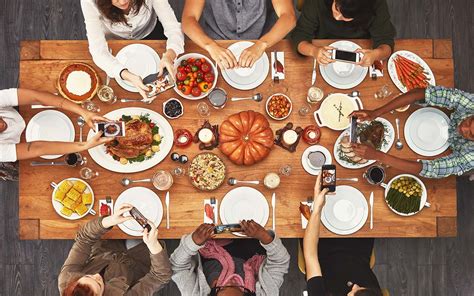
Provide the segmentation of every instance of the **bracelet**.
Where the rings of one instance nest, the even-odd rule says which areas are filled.
[[[129,71],[127,70],[129,69],[125,68],[123,69],[119,72],[119,76],[121,79],[125,79],[122,77],[122,72],[126,70]]]

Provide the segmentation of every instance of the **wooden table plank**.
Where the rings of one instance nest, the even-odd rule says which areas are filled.
[[[433,43],[434,50],[434,54],[433,57],[439,59],[453,59],[452,43],[450,39],[435,39]]]
[[[40,238],[39,229],[40,231],[39,224],[39,220],[35,219],[20,219],[19,222],[19,236],[21,240],[36,240]]]
[[[21,41],[20,50],[20,61],[23,60],[39,60],[40,58],[40,41]]]
[[[456,237],[457,235],[457,217],[438,217],[437,220],[438,229],[437,230],[437,236],[442,237]]]
[[[374,230],[369,230],[368,223],[352,237],[433,237],[451,232],[452,227],[444,227],[437,223],[448,223],[440,219],[456,217],[456,183],[454,177],[439,180],[423,179],[429,191],[428,196],[431,207],[410,218],[398,216],[390,211],[383,200],[383,188],[371,186],[361,178],[365,169],[351,170],[343,168],[336,164],[339,177],[359,177],[359,184],[345,183],[357,187],[367,198],[372,190],[375,195],[374,218]],[[304,232],[301,228],[298,206],[300,201],[305,201],[312,193],[314,178],[306,173],[301,166],[300,157],[307,145],[301,142],[295,153],[290,153],[278,147],[274,148],[269,157],[262,162],[251,167],[240,167],[226,161],[230,177],[262,180],[267,171],[277,171],[283,164],[293,164],[291,176],[283,178],[277,192],[276,230],[281,237],[302,237]],[[78,169],[63,167],[31,168],[28,161],[20,161],[20,221],[31,220],[39,221],[39,233],[30,236],[45,239],[73,238],[79,226],[94,217],[89,216],[82,220],[71,222],[63,219],[56,214],[51,205],[51,189],[48,183],[70,177],[78,177]],[[20,86],[55,92],[55,80],[64,66],[73,61],[82,61],[93,65],[103,79],[106,74],[94,65],[88,52],[86,41],[41,41],[41,60],[22,60],[20,64]],[[268,79],[254,91],[239,91],[228,86],[222,78],[218,78],[218,86],[223,87],[230,96],[241,96],[260,91],[264,97],[283,89],[293,99],[294,111],[287,120],[303,127],[314,122],[312,116],[300,117],[297,111],[305,102],[306,92],[311,82],[312,60],[294,53],[289,42],[283,41],[272,48],[285,51],[286,79],[276,87]],[[160,227],[160,236],[164,238],[178,238],[183,234],[193,231],[202,221],[202,199],[214,196],[220,200],[232,188],[226,184],[212,193],[202,192],[193,188],[185,177],[175,178],[175,184],[170,190],[171,202],[170,217],[172,230],[166,230],[163,222]],[[89,181],[98,199],[102,199],[109,195],[115,198],[125,189],[119,182],[126,175],[132,178],[149,178],[156,169],[170,170],[177,165],[167,158],[153,169],[131,174],[120,174],[107,171],[90,160],[88,166],[100,172],[99,178]],[[433,40],[397,40],[396,49],[408,49],[425,58],[435,74],[437,83],[441,85],[453,86],[453,60],[433,58]],[[385,84],[398,92],[388,76],[373,81],[368,78],[356,88],[363,94],[361,98],[366,109],[372,109],[384,103],[373,98],[373,93]],[[250,108],[265,114],[264,103],[229,102],[223,110],[211,110],[210,123],[218,124],[231,114]],[[198,101],[182,100],[186,111],[184,116],[170,122],[174,127],[188,127],[192,132],[204,121],[195,112]],[[161,102],[170,97],[179,97],[172,91],[161,94],[152,106],[137,103],[106,105],[100,103],[102,114],[118,108],[134,106],[143,107],[162,113]],[[334,141],[341,132],[322,129],[321,145],[333,151]],[[393,125],[397,116],[402,120],[401,132],[408,116],[419,107],[411,106],[408,112],[389,114],[385,116]],[[403,150],[390,149],[389,153],[410,159],[420,158],[406,146]],[[110,84],[119,97],[131,97],[138,98],[138,94],[131,94],[122,89],[112,80]],[[325,93],[344,92],[328,85],[318,76],[318,84]],[[41,111],[21,106],[20,111],[27,122],[35,114]],[[201,151],[194,145],[189,148],[171,150],[187,154],[190,159]],[[115,52],[131,41],[111,41],[111,46]],[[128,237],[117,228],[106,236],[112,238]],[[206,53],[189,41],[186,51]],[[269,121],[273,130],[283,127],[287,122]],[[164,48],[164,42],[154,42],[144,42],[159,50]],[[391,178],[401,172],[387,167],[387,177]],[[269,203],[272,191],[259,186]],[[323,237],[336,236],[321,226]],[[370,45],[368,40],[356,40],[362,45]],[[157,192],[163,202],[165,194]],[[266,227],[271,227],[271,214]],[[219,150],[212,151],[224,158]],[[222,41],[223,46],[234,41]],[[317,43],[331,43],[320,39]],[[76,116],[65,111],[72,119]],[[150,183],[143,186],[153,189]],[[89,132],[87,126],[83,132]],[[76,140],[78,130],[76,126]]]

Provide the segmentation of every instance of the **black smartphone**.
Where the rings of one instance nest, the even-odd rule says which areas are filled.
[[[130,210],[130,214],[145,230],[145,227],[148,231],[149,232],[151,231],[151,227],[148,223],[147,219],[146,218],[139,210],[134,207]]]
[[[356,143],[357,141],[357,117],[353,116],[351,117],[350,130],[350,142],[352,143]]]
[[[323,165],[322,168],[321,189],[328,188],[330,193],[331,192],[335,192],[336,188],[336,169],[335,165]]]
[[[214,234],[228,233],[233,232],[242,232],[242,228],[240,224],[226,224],[222,225],[219,225],[215,226],[214,230]]]
[[[125,135],[125,122],[121,121],[113,121],[109,122],[99,122],[95,123],[95,128],[97,132],[102,131],[103,133],[101,137],[124,137]]]

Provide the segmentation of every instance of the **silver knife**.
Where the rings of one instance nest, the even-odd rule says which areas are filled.
[[[29,164],[32,166],[57,166],[66,165],[68,164],[64,161],[54,162],[56,161],[47,162],[33,161]]]
[[[369,200],[370,208],[370,229],[373,229],[373,210],[374,196],[373,192],[371,192]]]
[[[316,81],[316,59],[314,59],[313,67],[312,76],[312,85],[314,85]]]
[[[271,205],[272,203],[272,228],[274,232],[275,230],[276,223],[275,220],[276,220],[275,217],[275,213],[276,199],[276,195],[274,192],[272,195]]]
[[[169,192],[167,192],[165,197],[166,213],[167,211],[166,218],[166,228],[168,229],[170,228],[169,217]]]

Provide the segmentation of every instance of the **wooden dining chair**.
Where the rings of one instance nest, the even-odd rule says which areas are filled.
[[[305,274],[306,272],[305,262],[304,257],[302,246],[302,241],[300,238],[298,241],[298,267],[301,273]],[[375,265],[376,260],[375,255],[375,249],[373,249],[372,252],[370,260],[370,268],[373,269]],[[386,289],[382,289],[382,295],[385,296],[390,296],[390,292]]]
[[[302,8],[304,3],[304,0],[297,0],[296,6],[297,8],[297,10],[301,11]]]

